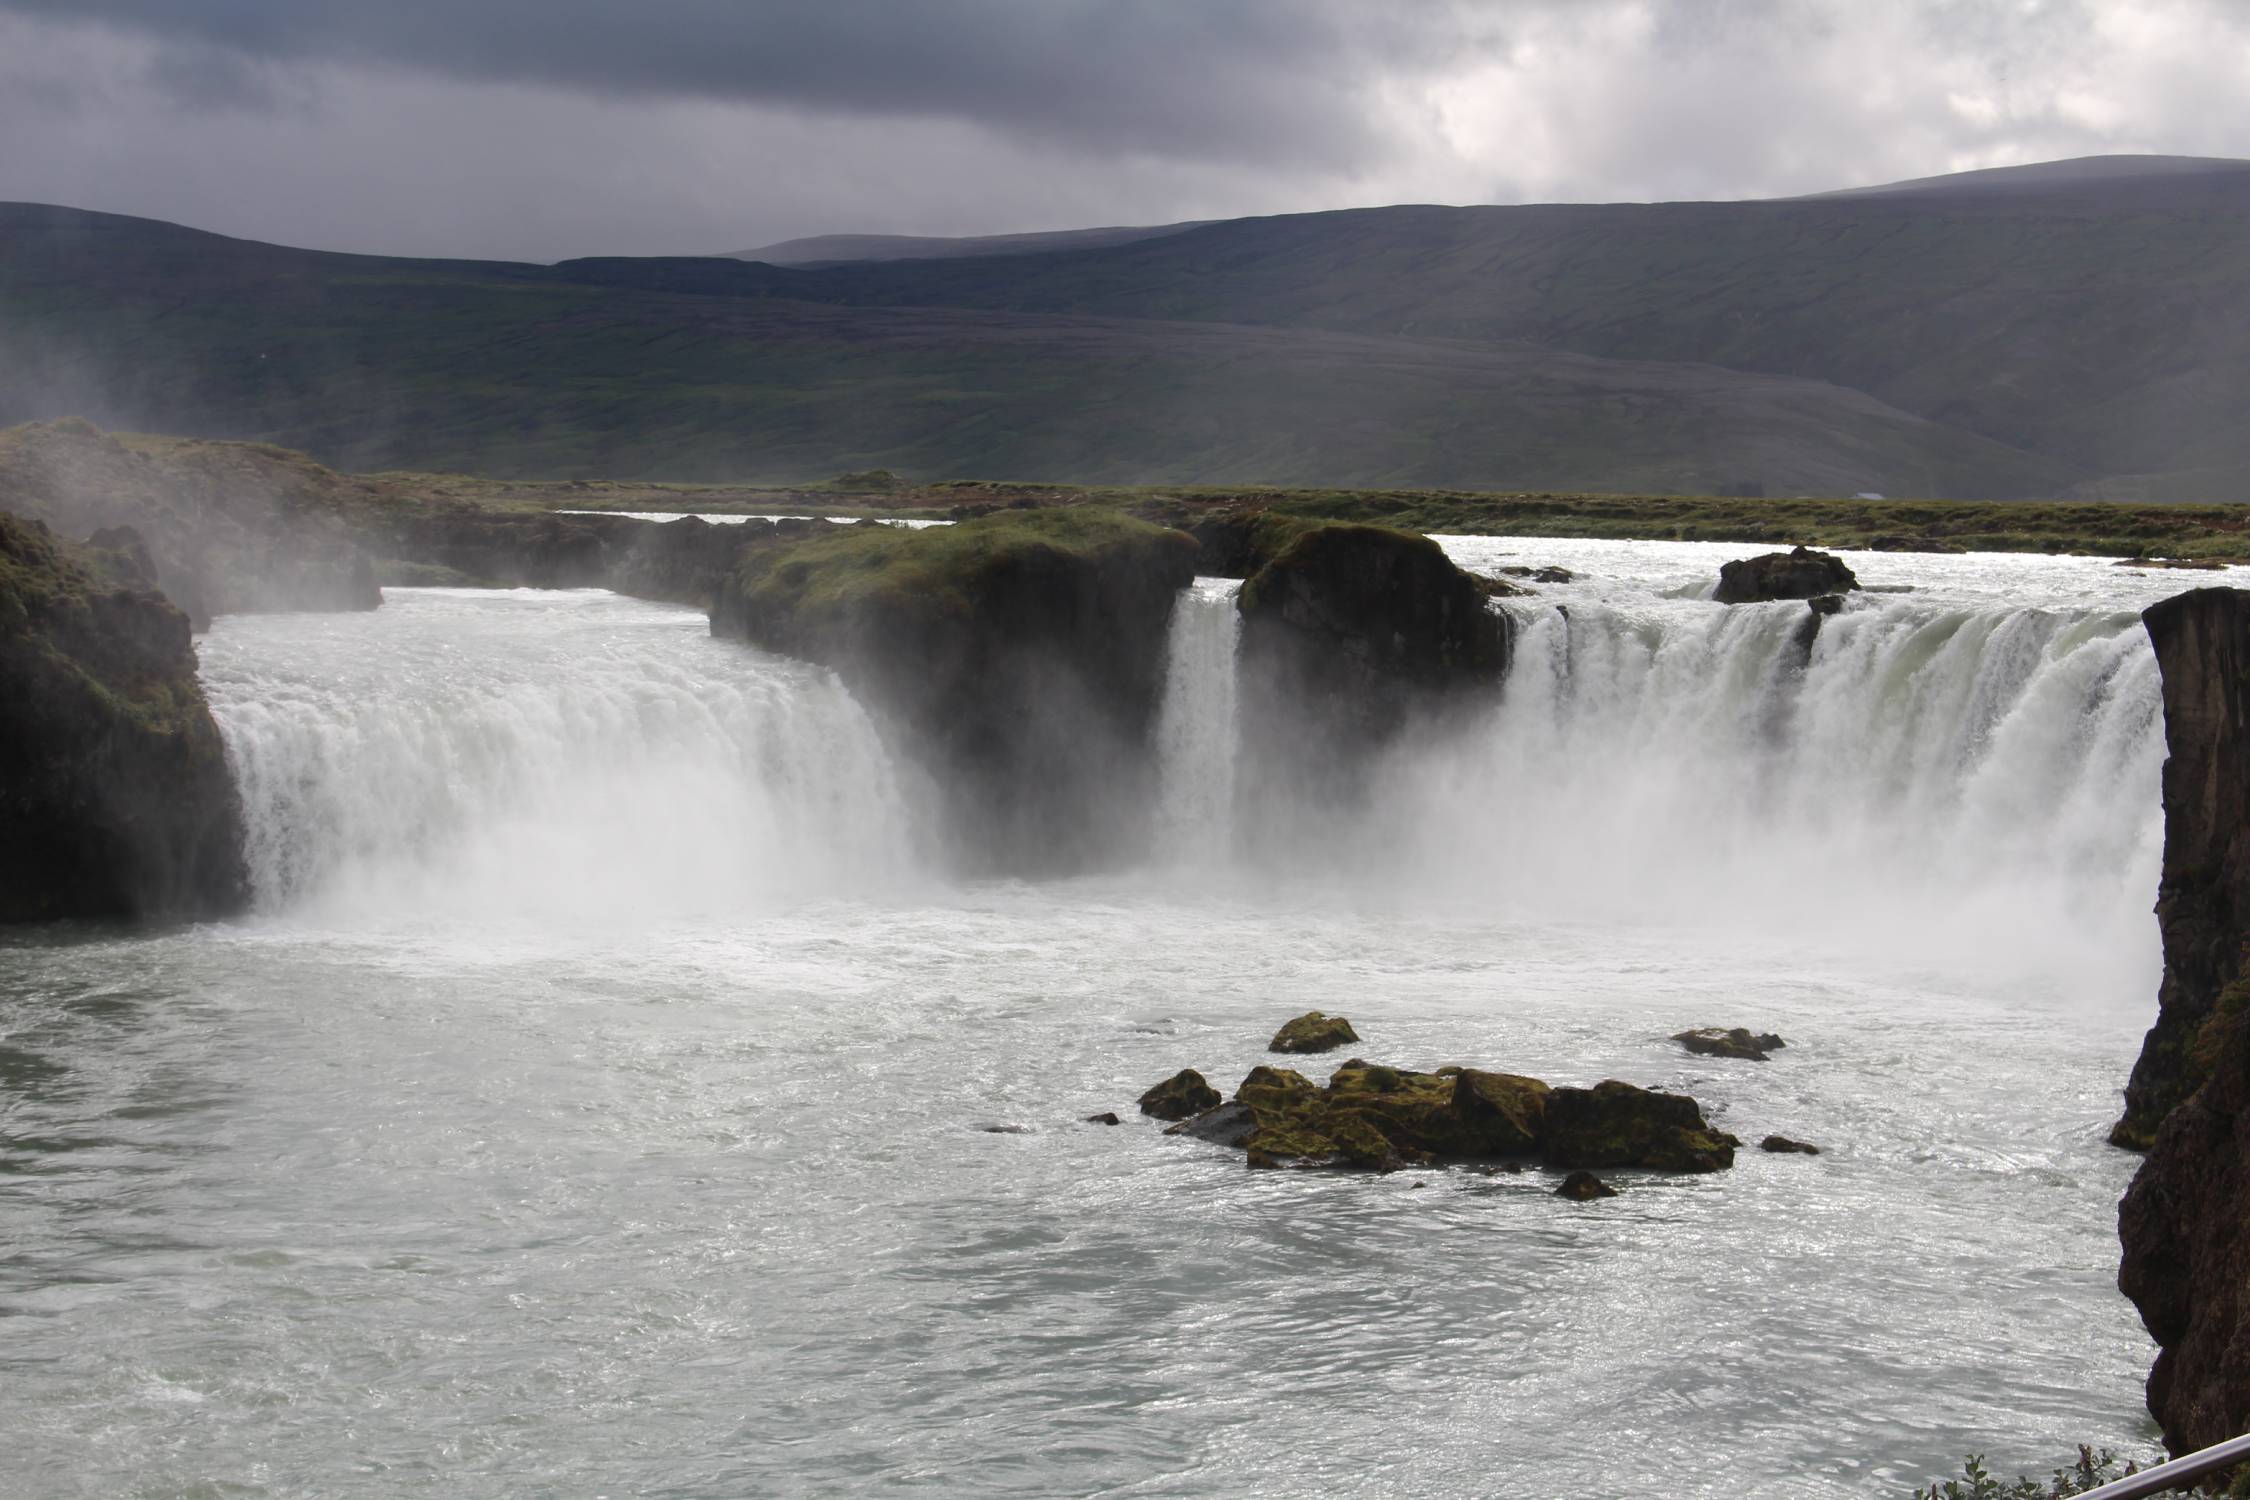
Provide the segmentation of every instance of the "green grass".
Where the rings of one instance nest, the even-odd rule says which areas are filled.
[[[741,582],[756,587],[767,609],[802,622],[829,620],[862,610],[893,610],[962,618],[975,614],[984,595],[983,582],[995,567],[1019,565],[1030,554],[1041,552],[1089,557],[1118,550],[1180,545],[1161,527],[1108,510],[1074,508],[1002,511],[954,526],[916,531],[889,527],[858,527],[812,536],[785,548],[760,549],[742,564]]]

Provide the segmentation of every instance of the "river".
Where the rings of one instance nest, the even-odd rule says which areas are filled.
[[[2153,1349],[2115,1285],[2114,1204],[2135,1162],[2102,1142],[2155,998],[2160,712],[2138,607],[2213,576],[2150,574],[2072,558],[1851,556],[1869,591],[1795,651],[1803,605],[1719,607],[1696,596],[1738,546],[1449,538],[1467,567],[1558,563],[1581,576],[1522,600],[1507,698],[1488,722],[1393,757],[1361,825],[1280,862],[1235,852],[1231,584],[1200,581],[1176,614],[1149,862],[1055,883],[954,882],[873,722],[830,676],[709,637],[701,614],[592,592],[392,590],[370,615],[224,617],[201,643],[203,672],[248,808],[257,909],[243,920],[151,933],[52,927],[0,941],[0,1493],[28,1497],[1011,1495],[1897,1496],[1976,1449],[2004,1470],[2053,1466],[2081,1440],[2150,1446],[2139,1388]],[[1284,1018],[1313,1007],[1349,1014],[1370,1057],[1685,1089],[1747,1142],[1775,1130],[1825,1147],[1691,1179],[1618,1172],[1618,1199],[1568,1204],[1545,1172],[1262,1173],[1134,1117],[1135,1095],[1183,1065],[1231,1086]],[[1689,1058],[1665,1037],[1707,1023],[1779,1030],[1790,1044],[1767,1065]]]

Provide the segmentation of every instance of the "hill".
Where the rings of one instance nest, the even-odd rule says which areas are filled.
[[[594,259],[546,266],[333,255],[237,241],[169,225],[32,205],[0,205],[0,422],[82,413],[113,426],[276,441],[348,468],[453,468],[498,475],[797,482],[849,469],[1108,483],[1239,482],[1510,488],[2216,499],[2250,496],[2250,428],[2236,418],[2250,363],[2250,163],[2111,158],[1774,202],[1376,209],[1210,223],[1125,242],[789,267],[720,258]]]

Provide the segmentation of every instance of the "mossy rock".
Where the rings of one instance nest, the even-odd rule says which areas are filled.
[[[1796,1154],[1821,1155],[1821,1147],[1776,1134],[1770,1134],[1759,1141],[1759,1150],[1774,1154]]]
[[[1357,1043],[1360,1039],[1349,1021],[1341,1016],[1331,1017],[1315,1009],[1297,1017],[1282,1025],[1269,1043],[1268,1050],[1277,1053],[1312,1054],[1328,1052],[1343,1046]]]
[[[1547,1095],[1542,1146],[1547,1159],[1557,1167],[1590,1169],[1632,1167],[1681,1172],[1711,1172],[1731,1166],[1738,1139],[1709,1125],[1693,1098],[1639,1088],[1616,1080],[1607,1080],[1589,1088],[1559,1087]]]
[[[1185,1069],[1148,1089],[1137,1101],[1141,1112],[1161,1120],[1172,1121],[1183,1120],[1219,1105],[1222,1098],[1199,1072],[1192,1069]]]
[[[1767,1061],[1771,1051],[1783,1048],[1786,1044],[1780,1036],[1769,1033],[1755,1033],[1740,1027],[1728,1029],[1705,1027],[1676,1033],[1672,1039],[1682,1044],[1690,1053],[1738,1060]]]
[[[1555,1190],[1555,1195],[1574,1201],[1586,1202],[1618,1196],[1617,1190],[1588,1170],[1572,1171]]]

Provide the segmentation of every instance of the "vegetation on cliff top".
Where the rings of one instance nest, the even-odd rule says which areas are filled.
[[[810,626],[856,610],[892,608],[964,618],[977,612],[994,571],[1019,566],[1039,556],[1093,561],[1120,549],[1131,554],[1187,553],[1193,545],[1185,535],[1117,512],[1087,508],[1000,511],[949,527],[917,530],[874,525],[830,528],[789,545],[753,551],[738,565],[737,583],[756,590],[766,611]]]

